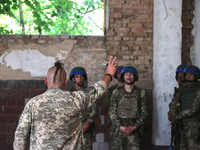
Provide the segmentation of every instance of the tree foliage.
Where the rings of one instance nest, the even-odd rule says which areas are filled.
[[[4,25],[0,22],[0,33],[4,33],[27,34],[59,34],[80,35],[89,35],[92,31],[93,24],[85,16],[89,14],[94,12],[99,9],[103,9],[103,4],[102,0],[87,0],[83,1],[81,5],[75,1],[69,0],[0,0],[0,17],[5,16],[9,17],[13,19],[16,25],[16,31],[14,31],[10,28],[8,24]]]

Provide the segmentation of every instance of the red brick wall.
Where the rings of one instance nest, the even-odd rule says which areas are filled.
[[[152,70],[153,48],[153,0],[110,0],[109,3],[110,12],[109,23],[109,28],[106,34],[106,38],[107,54],[110,55],[116,55],[119,61],[119,65],[134,65],[138,70],[141,79],[152,79]]]
[[[190,49],[192,46],[194,42],[194,38],[192,34],[191,33],[191,32],[193,28],[193,26],[192,21],[194,17],[193,13],[194,9],[194,0],[183,0],[183,2],[182,7],[183,5],[182,14],[182,26],[183,24],[182,29],[182,63],[185,64],[191,64],[190,55]]]

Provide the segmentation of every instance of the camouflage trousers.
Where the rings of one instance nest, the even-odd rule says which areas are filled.
[[[123,133],[120,132],[117,136],[112,136],[111,139],[111,150],[140,150],[140,135],[139,137],[138,133],[134,133],[134,134],[128,136],[123,134]]]
[[[188,126],[183,126],[181,129],[181,139],[180,150],[200,150],[200,127]]]
[[[84,145],[84,150],[92,150],[92,145],[93,137],[93,133],[89,132],[86,132],[82,135],[84,135],[85,144]]]

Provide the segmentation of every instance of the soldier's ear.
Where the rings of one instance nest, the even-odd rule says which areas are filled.
[[[44,79],[45,84],[48,85],[47,78],[46,76]]]
[[[66,87],[67,79],[65,79],[65,83],[64,83]]]

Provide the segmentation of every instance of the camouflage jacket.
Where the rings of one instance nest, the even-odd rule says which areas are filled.
[[[89,107],[86,111],[85,109],[83,113],[82,111],[82,114],[83,122],[87,122],[86,121],[90,123],[93,123],[95,120],[97,112],[96,107],[96,102],[92,104],[92,107]],[[72,92],[80,90],[81,89],[76,88],[76,86],[73,87],[68,90],[71,92]]]
[[[135,85],[131,92],[126,92],[123,86],[120,86],[113,91],[111,98],[110,106],[109,111],[109,115],[113,127],[118,128],[121,126],[126,126],[123,121],[123,120],[127,120],[129,122],[128,126],[136,126],[138,130],[141,127],[143,127],[148,113],[147,102],[147,100],[145,90],[137,88]]]
[[[118,84],[116,84],[108,88],[108,91],[105,95],[105,97],[103,103],[103,107],[105,108],[109,108],[110,104],[111,97],[112,93],[114,90],[115,89],[118,87]]]
[[[185,90],[183,89],[188,88],[194,88],[193,93],[189,93],[191,94],[194,94],[194,98],[192,99],[191,100],[191,104],[187,106],[189,107],[187,109],[181,110],[182,111],[178,114],[176,114],[176,119],[183,119],[194,118],[192,117],[197,118],[199,118],[200,116],[200,89],[197,84],[194,84],[189,87],[187,85],[180,88],[181,89],[177,92],[180,94],[181,102],[181,106],[182,104],[187,97],[189,97],[189,96]]]
[[[99,81],[92,86],[82,91],[78,91],[74,92],[64,91],[57,87],[49,89],[44,93],[31,99],[26,105],[20,117],[18,125],[15,134],[14,142],[13,144],[14,150],[25,150],[29,139],[30,139],[30,150],[57,150],[55,149],[64,150],[81,150],[82,145],[84,144],[84,140],[82,130],[82,122],[81,111],[90,107],[91,107],[95,100],[100,97],[106,92],[107,86],[104,81]]]
[[[177,90],[174,94],[174,96],[172,100],[169,104],[169,109],[170,113],[174,116],[178,114],[180,110],[180,95],[179,91],[180,87],[178,88],[177,89]]]

